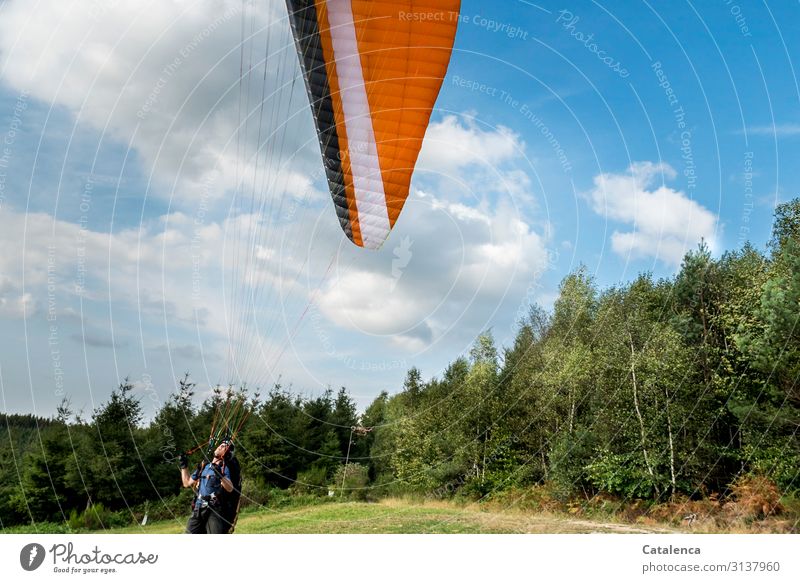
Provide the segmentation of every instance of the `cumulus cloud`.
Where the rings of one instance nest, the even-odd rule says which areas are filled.
[[[430,126],[419,164],[425,171],[415,177],[415,187],[394,230],[381,251],[359,258],[358,269],[353,269],[328,282],[317,300],[321,313],[340,327],[384,338],[395,347],[408,352],[420,352],[451,336],[470,337],[491,325],[498,311],[520,306],[520,298],[528,298],[529,286],[548,268],[548,225],[535,223],[531,216],[536,207],[525,167],[524,143],[508,127],[482,128],[469,116],[459,117],[450,115]]]
[[[36,306],[32,294],[28,292],[24,292],[19,285],[15,284],[9,279],[0,276],[0,318],[9,318],[18,319],[35,312]]]
[[[547,238],[538,232],[506,201],[484,205],[481,209],[443,200],[421,191],[407,202],[406,217],[403,224],[403,238],[391,239],[380,253],[373,255],[365,268],[346,272],[323,290],[317,302],[323,314],[339,326],[386,338],[396,347],[413,352],[421,351],[453,331],[472,333],[490,325],[494,314],[510,299],[518,303],[530,281],[547,268]]]
[[[448,114],[442,120],[431,124],[427,132],[417,167],[424,170],[450,175],[459,174],[466,170],[472,170],[480,166],[495,167],[519,157],[524,148],[524,144],[519,134],[504,126],[493,128],[482,127],[469,117],[461,118]]]
[[[203,352],[197,344],[184,344],[169,346],[165,344],[161,344],[152,348],[152,352],[158,354],[170,353],[175,358],[183,361],[194,362],[207,361],[214,362],[218,362],[222,360],[221,356],[215,353]]]
[[[76,333],[71,335],[70,338],[74,341],[84,346],[96,348],[118,349],[127,346],[127,342],[122,342],[113,338],[109,335],[92,331],[89,331],[82,334]]]
[[[521,298],[527,298],[529,285],[547,269],[547,225],[534,223],[530,215],[536,208],[526,167],[525,146],[519,136],[508,128],[479,126],[471,116],[448,115],[429,126],[415,177],[415,185],[393,233],[379,252],[359,255],[357,265],[326,282],[316,302],[320,312],[338,327],[381,338],[406,353],[417,353],[456,337],[458,342],[490,326],[499,310],[507,310],[512,301],[517,308]]]
[[[125,150],[132,183],[124,192],[148,201],[147,211],[124,216],[126,228],[104,233],[101,205],[92,213],[90,230],[44,213],[23,214],[3,207],[0,222],[0,319],[28,317],[36,342],[47,346],[42,330],[53,293],[64,340],[84,327],[90,334],[80,338],[104,367],[111,350],[121,349],[120,368],[189,366],[201,359],[208,380],[231,380],[219,370],[233,365],[250,384],[272,372],[300,382],[302,373],[322,383],[342,380],[333,357],[316,342],[319,333],[307,323],[294,344],[286,339],[299,327],[302,313],[323,314],[336,355],[383,359],[389,346],[410,354],[438,344],[445,359],[492,323],[497,312],[514,313],[545,264],[546,228],[530,216],[536,209],[521,136],[507,127],[488,127],[469,115],[440,117],[429,128],[414,178],[416,187],[393,235],[379,253],[368,253],[347,243],[331,209],[314,129],[283,4],[222,0],[65,3],[59,0],[37,1],[35,19],[26,0],[6,0],[0,20],[0,83],[12,91],[25,92],[43,113],[51,105],[60,119],[74,119],[78,136],[98,136],[98,165],[84,181],[118,183],[114,156]],[[243,5],[254,33],[242,51],[240,44]],[[341,256],[350,266],[323,277],[332,255]],[[240,55],[255,64],[239,92]],[[41,190],[68,196],[69,185],[43,184]],[[78,140],[65,156],[79,160]],[[362,379],[362,390],[373,390],[377,382]],[[249,192],[263,193],[250,210]],[[77,351],[81,347],[70,339],[63,348]],[[263,124],[260,88],[266,87]],[[264,52],[270,52],[264,85]],[[232,365],[227,362],[232,352],[241,358]],[[279,370],[273,365],[286,349]],[[269,235],[250,238],[260,228]],[[81,158],[81,173],[91,159]],[[142,225],[127,228],[143,215]],[[293,197],[311,201],[302,206]],[[230,204],[237,189],[241,198]]]
[[[594,177],[594,186],[587,195],[594,211],[612,221],[628,224],[634,229],[630,231],[614,231],[611,238],[612,249],[622,257],[643,258],[653,258],[674,266],[679,265],[686,251],[695,247],[703,238],[713,249],[716,244],[718,217],[699,203],[691,199],[683,192],[666,186],[662,181],[675,179],[676,171],[666,163],[636,162],[623,174],[605,173]]]
[[[68,3],[57,0],[42,0],[36,4],[36,18],[31,17],[31,5],[23,0],[5,1],[0,26],[0,61],[3,81],[36,99],[71,112],[77,122],[102,133],[104,137],[134,147],[146,172],[161,185],[153,194],[190,202],[202,192],[219,197],[242,182],[244,191],[252,188],[253,167],[271,165],[271,178],[284,189],[297,196],[311,187],[297,167],[282,169],[277,179],[279,164],[268,160],[268,152],[300,152],[299,166],[303,159],[316,161],[317,145],[312,142],[303,84],[291,82],[300,70],[282,4],[274,3],[247,3],[247,37],[242,48],[242,3],[237,0],[162,1],[155,5],[121,1]],[[238,83],[243,58],[244,79]],[[275,127],[266,128],[270,119]]]
[[[174,336],[198,335],[208,353],[203,360],[216,361],[227,355],[230,344],[243,354],[242,364],[252,365],[258,359],[254,347],[273,353],[280,349],[276,339],[263,338],[253,320],[269,323],[277,321],[283,293],[302,300],[306,293],[298,281],[299,265],[274,252],[247,259],[248,240],[243,235],[247,223],[258,219],[245,215],[219,223],[198,224],[177,212],[136,228],[110,233],[93,231],[43,213],[22,214],[7,210],[0,213],[0,318],[46,318],[54,314],[71,339],[91,348],[117,349],[127,347],[129,337],[143,325],[161,326]],[[82,326],[87,330],[83,334],[76,314],[92,310],[93,305],[106,314],[114,313],[115,329]],[[272,294],[273,304],[263,306],[244,303],[256,284]],[[180,343],[166,353],[184,360],[199,356],[199,350]]]
[[[242,3],[236,0],[163,1],[154,12],[151,6],[111,1],[74,6],[55,0],[41,0],[34,20],[26,1],[6,1],[0,21],[0,54],[3,83],[72,114],[77,122],[102,133],[104,140],[131,146],[152,190],[143,195],[169,198],[178,210],[138,227],[106,234],[44,215],[0,214],[0,273],[12,275],[0,292],[0,315],[46,308],[48,242],[55,246],[59,298],[75,297],[78,245],[86,250],[82,268],[87,279],[79,297],[87,301],[126,305],[144,318],[174,326],[196,327],[226,343],[233,326],[252,334],[249,359],[261,355],[267,344],[283,340],[259,336],[273,321],[292,326],[324,266],[343,239],[325,194],[315,189],[325,181],[302,81],[290,82],[300,71],[282,3],[248,4],[254,35],[243,53],[256,64],[241,96],[238,90]],[[399,347],[418,351],[456,328],[468,336],[486,324],[509,296],[517,300],[544,262],[546,236],[513,203],[533,201],[527,171],[519,167],[526,147],[519,134],[506,127],[486,127],[468,116],[446,116],[429,127],[414,180],[426,174],[453,178],[448,192],[438,186],[411,198],[394,234],[381,253],[359,255],[356,268],[326,282],[318,300],[322,312],[337,326],[380,336]],[[320,219],[312,235],[292,232],[289,224],[302,222],[285,206],[268,245],[244,237],[262,217],[248,212],[226,219],[218,214],[231,191],[244,181],[241,191],[287,194],[325,204],[325,225]],[[239,314],[250,322],[228,322],[231,286],[252,286],[256,280],[302,306],[300,310],[284,307],[279,298],[264,296],[266,314]],[[265,112],[280,125],[277,135],[260,135],[260,159],[256,157],[265,48],[272,54],[267,61]],[[198,207],[218,201],[201,226],[195,225]],[[21,270],[10,258],[26,257],[26,288],[20,287]],[[235,270],[238,243],[240,258],[250,256],[250,268]],[[168,355],[190,358],[194,351],[169,347]],[[309,256],[287,255],[286,240]],[[401,237],[409,237],[411,244],[395,255]],[[271,23],[269,48],[265,23]],[[313,277],[299,278],[304,267]]]

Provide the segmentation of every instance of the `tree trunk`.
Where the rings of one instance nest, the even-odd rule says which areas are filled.
[[[544,449],[544,447],[543,446],[540,450],[542,461],[542,465],[543,469],[544,479],[547,480],[549,476],[548,467]]]
[[[639,406],[638,393],[635,364],[635,351],[632,336],[629,332],[631,356],[631,368],[633,387],[633,392],[635,409],[639,423],[642,450],[644,459],[648,472],[653,480],[653,486],[657,494],[659,494],[659,490],[655,482],[655,475],[649,459],[646,443],[645,428],[641,411]]]
[[[711,376],[708,363],[708,342],[709,332],[706,314],[705,300],[703,290],[701,287],[700,292],[700,311],[703,329],[702,350],[703,368],[704,379],[707,387],[709,385]]]
[[[668,428],[669,447],[670,453],[671,492],[672,497],[674,497],[676,492],[675,456],[674,451],[674,443],[672,429],[670,407],[670,399],[666,385],[663,391],[665,391],[666,403],[665,407],[666,411]]]
[[[569,433],[572,434],[573,432],[574,421],[575,409],[576,406],[571,389],[569,393],[570,395],[570,403],[569,426]]]

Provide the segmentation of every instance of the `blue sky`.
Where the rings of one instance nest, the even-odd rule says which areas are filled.
[[[800,7],[795,3],[736,3],[464,2],[455,48],[402,217],[381,252],[358,250],[342,237],[323,180],[313,127],[281,1],[242,10],[240,2],[156,3],[150,6],[36,4],[10,0],[0,5],[0,237],[0,384],[4,410],[51,414],[63,394],[88,414],[125,375],[135,382],[149,416],[187,370],[201,387],[243,378],[252,386],[281,382],[307,394],[346,384],[363,407],[381,390],[397,391],[408,366],[417,365],[426,377],[436,376],[485,328],[506,345],[513,337],[515,321],[531,302],[551,304],[562,276],[584,263],[602,287],[628,280],[643,270],[665,277],[676,271],[683,253],[705,238],[717,254],[750,241],[762,248],[768,238],[774,206],[797,195],[800,91],[795,70],[800,28]],[[268,41],[266,114],[259,109],[264,65],[258,56]],[[241,54],[256,56],[240,92],[238,79]],[[240,50],[242,15],[253,32]]]

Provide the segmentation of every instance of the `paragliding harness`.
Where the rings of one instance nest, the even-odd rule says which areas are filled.
[[[225,457],[224,463],[227,465],[230,473],[230,479],[233,485],[233,490],[230,492],[223,490],[217,498],[220,505],[220,513],[230,526],[230,533],[234,531],[238,515],[241,497],[241,485],[242,481],[240,464],[232,449]]]
[[[230,525],[229,533],[233,533],[237,519],[240,505],[242,480],[240,464],[234,453],[234,445],[233,441],[243,427],[250,413],[250,409],[246,405],[244,395],[238,395],[235,399],[230,394],[224,404],[220,403],[216,409],[210,435],[207,441],[196,446],[184,454],[188,456],[206,446],[205,454],[202,462],[198,464],[196,471],[198,481],[213,457],[213,453],[218,445],[225,441],[229,442],[229,448],[222,461],[222,473],[227,466],[233,486],[231,493],[221,488],[219,493],[206,496],[199,496],[199,485],[191,505],[193,514],[205,508],[210,507],[216,512]]]
[[[195,486],[195,495],[192,500],[191,507],[193,512],[210,506],[217,509],[221,506],[223,494],[227,493],[223,488],[218,495],[216,492],[210,495],[200,496],[199,493],[199,481],[201,478],[203,472],[210,463],[206,460],[198,465],[196,469],[197,483]],[[222,472],[224,473],[224,462],[223,460]]]

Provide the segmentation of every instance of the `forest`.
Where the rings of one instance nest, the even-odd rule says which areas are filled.
[[[776,207],[773,234],[764,252],[748,244],[715,257],[704,243],[686,255],[676,274],[659,280],[644,272],[627,284],[600,289],[584,267],[564,277],[551,310],[533,306],[519,325],[513,345],[497,347],[489,330],[477,337],[469,353],[455,358],[439,376],[426,379],[418,368],[408,369],[403,386],[381,394],[363,411],[358,411],[347,389],[327,389],[305,397],[279,385],[246,392],[251,415],[236,444],[244,478],[244,502],[261,506],[290,495],[372,500],[386,496],[411,495],[434,499],[501,500],[507,492],[540,492],[556,502],[618,500],[653,508],[676,500],[733,500],[748,487],[774,493],[772,506],[761,511],[767,515],[800,490],[800,327],[800,198]],[[144,421],[142,398],[126,379],[104,403],[85,418],[65,400],[51,419],[9,414],[0,416],[0,528],[42,522],[89,526],[91,515],[111,526],[141,519],[142,512],[172,516],[188,515],[188,491],[180,492],[177,455],[205,439],[215,410],[238,387],[217,387],[205,402],[196,403],[197,388],[187,373],[151,420]]]

